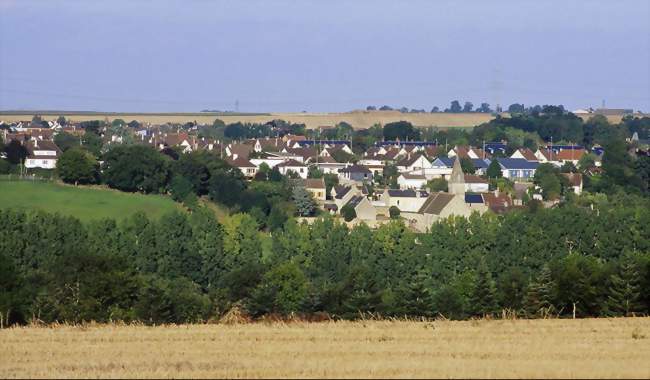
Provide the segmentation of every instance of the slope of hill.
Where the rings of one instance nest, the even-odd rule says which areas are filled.
[[[0,180],[0,208],[10,208],[28,210],[32,209],[58,213],[77,217],[83,221],[111,218],[120,220],[139,211],[152,218],[157,218],[166,213],[175,210],[181,210],[181,206],[165,196],[126,193],[105,189],[77,187],[46,182],[14,181]]]

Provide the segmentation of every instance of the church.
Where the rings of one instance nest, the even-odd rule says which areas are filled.
[[[452,171],[448,181],[448,192],[435,192],[430,194],[417,212],[402,212],[401,216],[408,222],[410,226],[420,231],[424,232],[435,222],[453,215],[468,217],[474,212],[483,213],[488,210],[483,198],[480,194],[466,194],[465,176],[463,172],[459,159],[455,159]]]

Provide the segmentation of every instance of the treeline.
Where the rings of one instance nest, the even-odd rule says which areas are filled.
[[[269,236],[260,233],[257,221],[248,214],[236,214],[219,223],[212,213],[200,208],[191,214],[173,213],[152,221],[139,213],[119,223],[109,219],[83,224],[74,218],[36,212],[0,210],[0,310],[6,323],[25,323],[34,318],[47,322],[138,320],[145,323],[190,322],[217,319],[236,304],[254,317],[270,314],[312,313],[325,312],[336,318],[358,318],[363,312],[389,316],[433,317],[440,315],[457,319],[495,314],[507,309],[523,317],[554,315],[583,317],[646,314],[650,312],[650,205],[647,199],[622,195],[586,197],[552,210],[518,211],[501,216],[490,214],[452,218],[433,225],[430,233],[416,234],[398,220],[372,230],[363,224],[350,228],[326,216],[309,225],[290,220]]]

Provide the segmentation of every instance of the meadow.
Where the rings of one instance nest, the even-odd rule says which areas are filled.
[[[400,321],[276,322],[244,324],[173,325],[153,327],[129,325],[100,325],[8,328],[0,331],[0,378],[204,378],[208,377],[255,378],[483,378],[650,378],[650,318],[619,318],[615,319],[585,319],[433,321],[429,322]]]
[[[137,212],[143,212],[151,218],[157,218],[168,212],[181,209],[180,205],[167,197],[156,195],[147,195],[121,192],[102,188],[78,187],[50,182],[33,181],[11,181],[0,179],[0,208],[10,208],[28,210],[39,210],[73,216],[85,221],[106,218],[120,220]]]

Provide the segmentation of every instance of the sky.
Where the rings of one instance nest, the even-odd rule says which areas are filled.
[[[431,110],[432,106],[448,107],[451,100],[507,105],[515,102],[527,104],[562,104],[569,109],[602,106],[650,111],[650,0],[601,1],[597,0],[405,1],[308,1],[206,1],[124,1],[0,0],[0,110],[71,110],[129,112],[197,112],[204,109],[237,110],[244,112],[338,112],[383,105]]]

